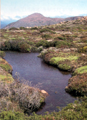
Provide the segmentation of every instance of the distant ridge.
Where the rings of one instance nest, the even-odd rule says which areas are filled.
[[[65,18],[66,19],[62,18],[54,18],[46,17],[39,13],[36,13],[32,14],[28,16],[17,21],[7,25],[5,28],[6,29],[8,29],[12,27],[18,28],[21,27],[31,27],[40,26],[49,25],[56,24],[60,22],[71,20],[75,20],[79,18],[77,15],[77,17],[73,17]]]

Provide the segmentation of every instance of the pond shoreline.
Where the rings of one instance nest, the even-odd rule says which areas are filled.
[[[41,59],[37,57],[39,53],[21,53],[21,54],[18,52],[7,52],[7,56],[6,58],[10,64],[13,64],[13,69],[16,69],[14,70],[16,71],[13,70],[13,76],[15,76],[15,73],[17,70],[19,74],[20,72],[20,77],[24,78],[24,79],[28,80],[28,77],[30,82],[31,81],[34,87],[37,83],[40,83],[42,78],[42,84],[43,83],[40,88],[41,89],[43,89],[47,91],[50,96],[47,97],[45,102],[47,103],[43,110],[41,110],[40,112],[36,112],[39,114],[43,114],[43,112],[51,110],[49,111],[53,112],[52,111],[51,109],[56,110],[57,112],[57,110],[56,106],[60,106],[62,107],[66,105],[66,104],[74,101],[76,99],[70,96],[72,95],[67,94],[64,89],[68,82],[68,78],[69,79],[71,75],[67,72],[60,71],[56,68],[48,65],[44,63],[45,62]],[[26,69],[24,73],[21,71],[19,70],[22,70],[21,64],[23,64],[23,69]],[[54,104],[54,108],[49,108],[48,106],[52,105],[50,104]],[[60,96],[59,92],[63,94],[62,96],[60,97],[57,96]],[[11,55],[11,59],[15,59],[13,61],[9,59]],[[54,79],[54,83],[52,86],[51,84]],[[61,101],[60,100],[60,98],[62,99],[63,96],[64,94],[64,97],[62,101],[61,99]],[[52,101],[50,100],[55,101],[54,103],[50,102]],[[29,71],[29,64],[31,68]],[[21,63],[19,64],[20,59],[21,59]],[[19,66],[19,68],[15,67],[18,66]],[[34,73],[36,74],[34,76],[33,72]],[[59,100],[60,102],[56,102]],[[29,60],[30,58],[31,62]],[[27,64],[27,65],[25,64],[26,62]],[[34,64],[38,63],[37,64],[37,65]],[[51,76],[48,75],[52,74],[51,75]],[[52,95],[53,97],[53,98],[51,97]],[[22,58],[23,56],[23,60]],[[28,69],[27,67],[28,65]],[[36,72],[35,70],[36,68]],[[59,80],[58,78],[59,76]],[[57,101],[56,100],[57,99],[58,99]],[[64,100],[65,98],[65,102]],[[34,72],[33,71],[34,69]],[[29,76],[28,75],[29,73]],[[41,76],[42,74],[42,77]],[[63,77],[64,76],[66,77]]]

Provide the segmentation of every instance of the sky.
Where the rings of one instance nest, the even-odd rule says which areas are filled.
[[[57,17],[65,16],[63,17],[72,16],[77,16],[85,14],[87,15],[87,0],[1,0],[1,20],[8,19],[13,19],[18,20],[16,19],[22,18],[26,16],[30,15],[34,13],[40,13],[47,17],[54,17],[59,16]]]

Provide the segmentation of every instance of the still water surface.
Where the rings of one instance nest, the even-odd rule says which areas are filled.
[[[6,54],[5,59],[11,64],[13,68],[13,70],[12,74],[14,78],[16,72],[20,74],[20,77],[26,79],[28,81],[32,82],[33,87],[34,86],[39,83],[41,84],[40,87],[40,89],[42,89],[46,90],[49,94],[45,101],[45,105],[36,113],[38,114],[42,114],[47,111],[51,112],[55,110],[56,112],[57,110],[57,106],[63,107],[67,105],[69,103],[74,102],[75,98],[70,95],[69,94],[65,92],[65,88],[68,83],[68,79],[71,77],[70,73],[64,72],[59,71],[58,69],[48,65],[43,62],[43,60],[37,57],[39,53],[24,53],[14,52],[8,51],[10,52],[6,52]]]

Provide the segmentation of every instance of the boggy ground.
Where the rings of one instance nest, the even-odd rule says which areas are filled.
[[[16,28],[12,28],[8,30],[7,29],[3,29],[0,31],[1,35],[0,48],[2,50],[12,50],[22,52],[29,52],[42,51],[39,56],[47,63],[51,65],[55,66],[59,69],[72,72],[72,76],[69,80],[68,85],[65,89],[66,91],[73,94],[77,96],[80,95],[84,96],[85,95],[87,96],[87,16],[77,20],[69,21],[68,21],[54,25],[38,27],[30,28],[22,28],[24,27]],[[22,120],[26,119],[29,120],[86,120],[87,118],[87,97],[83,97],[79,100],[74,103],[70,104],[61,110],[61,108],[58,110],[61,112],[55,112],[51,114],[47,113],[47,115],[41,116],[43,115],[39,115],[33,114],[33,116],[28,117],[20,113],[22,112],[19,110],[20,112],[15,112],[16,110],[12,106],[12,110],[14,109],[14,112],[10,111],[4,111],[0,113],[0,119],[5,119],[6,116],[8,120],[9,119],[13,118],[12,119],[16,120],[20,118]],[[26,86],[18,84],[19,86],[17,86],[16,82],[14,84],[12,83],[8,89],[9,89],[9,91],[8,95],[6,92],[5,102],[9,98],[14,101],[15,104],[15,102],[16,96],[17,98],[18,103],[20,103],[18,109],[21,109],[20,108],[20,104],[22,108],[24,108],[29,105],[30,105],[31,101],[31,100],[26,99],[28,100],[27,105],[24,103],[26,103],[21,97],[22,94],[29,97],[28,94],[25,94],[26,92],[22,93],[22,88],[25,89],[26,87],[20,87],[19,92],[18,89],[20,85],[21,86]],[[3,68],[8,74],[9,70],[8,72],[9,69],[7,69],[2,65],[0,66],[1,72]],[[39,102],[44,100],[39,98]],[[22,110],[27,111],[27,107],[26,109],[23,109]],[[30,89],[27,86],[27,91]],[[33,92],[30,92],[31,94],[30,93],[31,97]],[[34,89],[33,87],[31,91],[35,90]],[[17,87],[12,87],[11,86],[15,86]],[[14,90],[10,90],[12,88]],[[34,95],[36,95],[36,92],[35,93]],[[40,93],[37,92],[39,95]],[[36,97],[35,100],[37,99]]]

